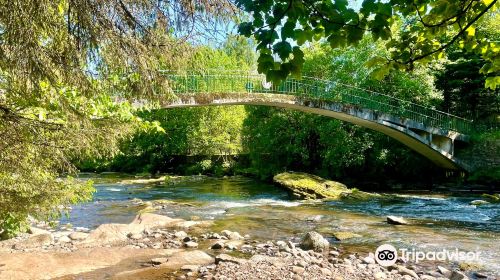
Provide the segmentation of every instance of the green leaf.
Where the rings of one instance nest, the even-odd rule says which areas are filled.
[[[378,9],[378,13],[389,17],[392,16],[392,5],[389,3],[379,3]]]
[[[496,76],[494,77],[490,77],[486,78],[485,84],[485,88],[490,88],[488,89],[494,90],[496,89],[499,84],[500,86],[500,76]]]
[[[238,32],[242,35],[248,37],[249,37],[252,35],[253,27],[252,23],[248,22],[244,22],[240,24],[239,24],[238,28]]]
[[[277,43],[273,46],[273,48],[274,52],[278,54],[279,57],[283,60],[285,60],[289,56],[292,51],[292,48],[290,44],[286,41],[281,41]]]
[[[379,67],[372,71],[370,75],[375,79],[377,80],[381,80],[390,73],[391,68],[387,65],[386,65]]]
[[[284,40],[288,38],[293,38],[295,34],[294,31],[295,26],[296,24],[295,22],[287,21],[281,30],[281,38]]]
[[[360,41],[362,39],[364,32],[362,29],[354,27],[350,27],[350,26],[346,29],[347,33],[347,39],[349,43],[356,43]]]
[[[383,63],[387,62],[387,60],[379,56],[375,56],[368,60],[365,64],[366,67],[371,68],[377,65],[379,65]]]

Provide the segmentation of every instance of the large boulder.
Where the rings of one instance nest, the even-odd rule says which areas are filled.
[[[295,198],[302,199],[331,199],[335,200],[340,199],[368,199],[378,195],[363,192],[356,189],[350,189],[342,183],[324,179],[318,176],[305,173],[295,172],[286,172],[275,175],[272,180],[278,185],[288,189]]]
[[[95,230],[89,234],[89,235],[83,242],[87,244],[94,245],[100,245],[118,242],[124,241],[128,239],[128,235],[142,233],[145,227],[139,225],[125,224],[102,224]]]
[[[131,224],[132,225],[138,225],[148,229],[154,229],[161,228],[170,227],[174,226],[179,223],[184,222],[184,220],[180,219],[176,219],[161,215],[150,213],[141,213],[141,214],[137,216]]]
[[[35,227],[30,227],[28,231],[28,233],[35,235],[41,234],[45,234],[50,233],[50,232],[44,229],[39,228]]]
[[[106,224],[100,225],[97,229],[90,233],[88,237],[82,242],[86,244],[100,245],[124,241],[133,236],[138,236],[146,230],[152,230],[160,228],[189,228],[193,226],[199,226],[204,224],[204,221],[200,221],[194,222],[181,219],[175,219],[161,215],[149,213],[141,213],[129,224]]]
[[[68,235],[68,237],[72,240],[76,241],[80,241],[85,239],[87,238],[89,234],[88,233],[80,232],[74,232]]]
[[[304,250],[313,250],[319,252],[324,252],[328,251],[329,247],[329,242],[320,234],[314,231],[313,231],[306,233],[301,242],[300,247]]]
[[[48,245],[52,244],[54,241],[54,237],[49,233],[39,233],[41,234],[32,235],[27,239],[20,242],[14,245],[14,249],[20,250],[24,249],[33,248],[37,248]]]

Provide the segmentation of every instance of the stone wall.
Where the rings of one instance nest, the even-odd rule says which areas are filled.
[[[483,169],[500,168],[500,139],[490,139],[479,142],[470,143],[467,147],[455,150],[455,155],[458,159],[466,164],[470,167],[470,171],[475,171],[479,169]]]

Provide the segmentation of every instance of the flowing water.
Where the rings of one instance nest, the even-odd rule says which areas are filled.
[[[104,223],[129,223],[137,213],[138,208],[133,206],[130,200],[135,197],[144,200],[168,199],[179,203],[169,205],[164,209],[158,210],[159,214],[187,219],[197,216],[201,219],[212,219],[216,222],[211,230],[216,231],[226,229],[250,235],[255,239],[265,240],[272,239],[286,239],[299,236],[310,230],[315,230],[329,237],[334,232],[351,232],[361,236],[340,242],[330,239],[332,243],[346,251],[370,252],[383,243],[389,243],[398,248],[417,249],[425,252],[446,250],[455,251],[480,252],[480,263],[487,270],[500,274],[500,204],[490,204],[479,206],[471,206],[470,201],[481,198],[476,196],[412,195],[397,195],[391,200],[312,202],[291,200],[285,191],[272,185],[244,177],[210,178],[202,181],[181,183],[174,185],[160,185],[120,184],[121,180],[128,179],[126,175],[97,175],[82,174],[82,180],[92,178],[96,183],[96,192],[92,202],[73,206],[70,216],[61,220],[61,224],[70,223],[74,226],[93,228]],[[411,225],[403,226],[388,225],[384,220],[387,215],[403,216],[411,221]]]

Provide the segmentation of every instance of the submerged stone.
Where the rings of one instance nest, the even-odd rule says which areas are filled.
[[[341,241],[349,239],[361,237],[361,235],[350,232],[333,232],[332,235],[336,240]]]
[[[484,200],[474,200],[469,203],[472,205],[473,205],[477,206],[485,204],[489,204],[489,202]]]
[[[395,225],[405,225],[409,224],[403,217],[391,216],[387,216],[387,223]]]

